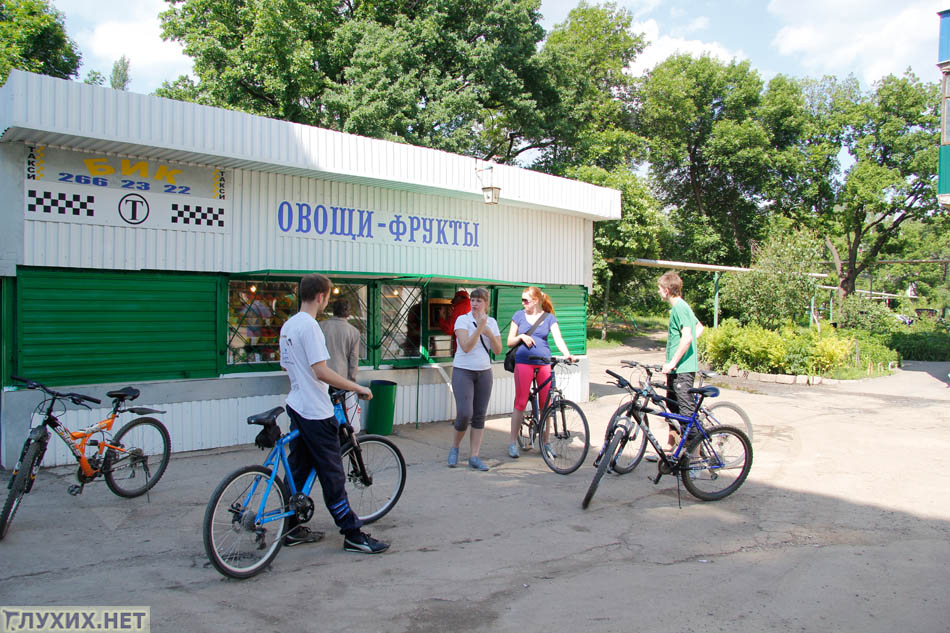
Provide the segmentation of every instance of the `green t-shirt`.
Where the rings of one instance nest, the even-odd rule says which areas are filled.
[[[698,371],[698,359],[695,342],[698,321],[690,307],[682,298],[678,297],[672,303],[669,317],[668,336],[666,348],[666,362],[671,361],[682,338],[681,331],[682,327],[687,326],[692,330],[693,341],[678,363],[676,371],[680,373],[694,372]]]

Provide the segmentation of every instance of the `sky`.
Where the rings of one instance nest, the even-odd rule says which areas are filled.
[[[866,88],[887,74],[901,74],[909,67],[923,80],[934,83],[941,78],[936,68],[939,22],[936,12],[950,8],[950,0],[616,0],[617,5],[628,10],[634,18],[632,31],[644,34],[649,44],[630,70],[639,75],[675,52],[712,55],[723,60],[747,60],[767,80],[779,73],[800,77],[818,77],[828,74],[843,77],[853,73]],[[130,58],[131,92],[150,93],[163,84],[191,71],[190,59],[183,54],[179,43],[161,41],[158,14],[168,6],[163,0],[52,0],[52,4],[64,14],[67,32],[78,45],[83,57],[81,79],[92,69],[109,76],[114,61],[124,54]],[[548,30],[563,22],[580,0],[541,0],[542,25]]]

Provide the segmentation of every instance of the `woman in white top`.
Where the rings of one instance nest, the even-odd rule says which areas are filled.
[[[489,349],[498,355],[502,349],[499,327],[495,319],[488,316],[489,294],[485,288],[477,288],[470,293],[471,312],[458,316],[453,327],[457,342],[457,347],[453,362],[452,384],[457,408],[457,415],[454,427],[453,444],[448,457],[448,467],[456,467],[458,460],[460,444],[467,428],[471,424],[469,466],[480,471],[489,470],[479,456],[486,414],[492,388],[492,373]]]

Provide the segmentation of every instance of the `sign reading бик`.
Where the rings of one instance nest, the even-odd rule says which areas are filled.
[[[137,158],[128,158],[28,145],[25,173],[25,218],[31,220],[221,233],[230,233],[230,214],[229,183],[226,172],[219,169],[181,165]]]

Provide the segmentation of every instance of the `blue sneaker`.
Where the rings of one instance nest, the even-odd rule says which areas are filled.
[[[548,455],[550,459],[555,459],[557,456],[550,443],[544,443],[543,448],[544,452]]]
[[[518,445],[516,442],[512,442],[509,446],[508,451],[508,455],[512,458],[519,458],[520,454]]]
[[[470,467],[477,470],[482,471],[488,471],[489,467],[481,460],[479,456],[471,456],[468,462]]]
[[[459,452],[459,448],[455,447],[450,449],[448,456],[448,466],[452,468],[456,467],[458,460]]]

